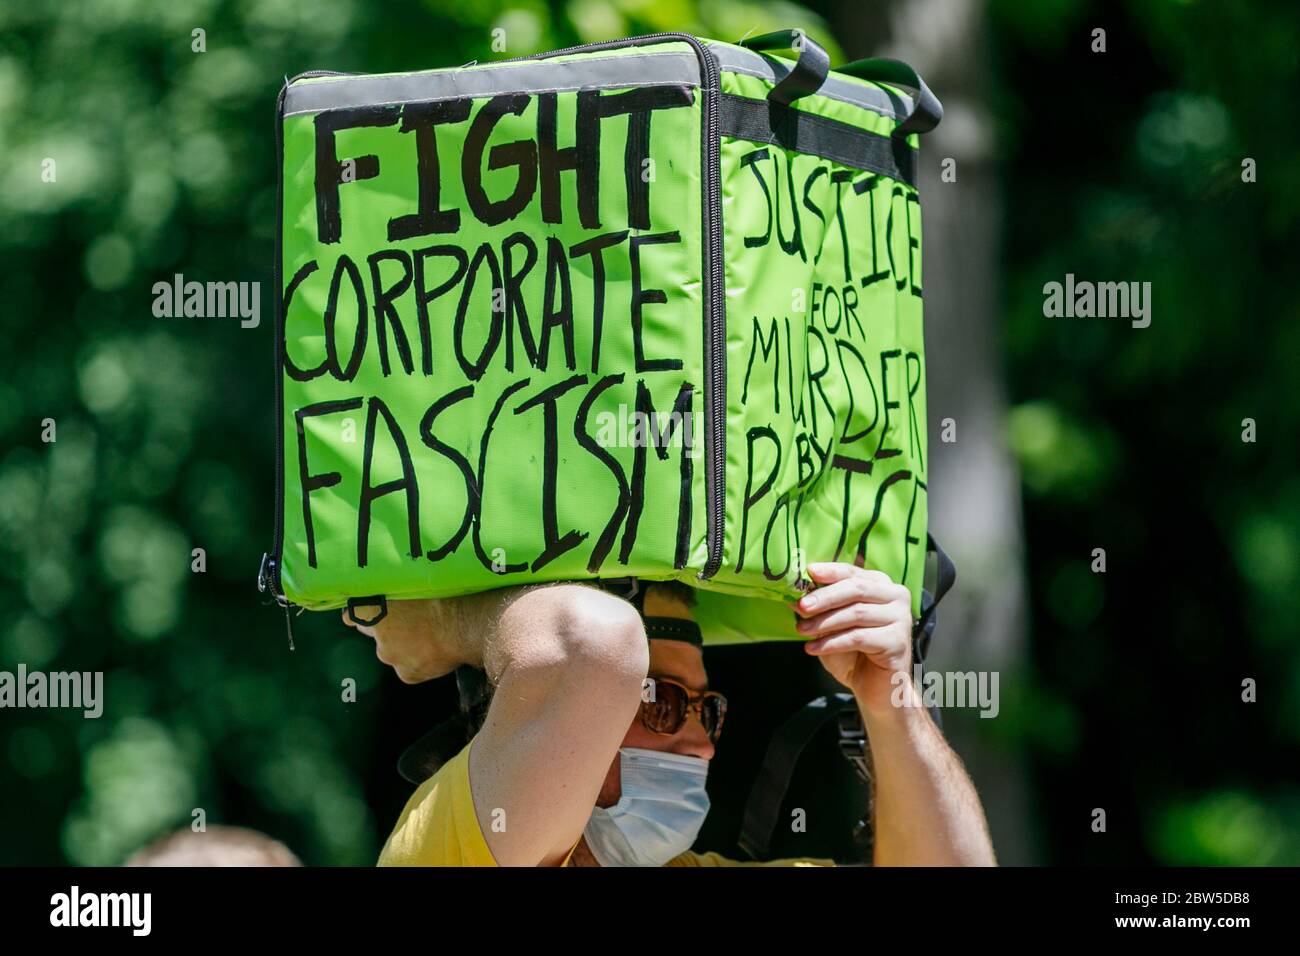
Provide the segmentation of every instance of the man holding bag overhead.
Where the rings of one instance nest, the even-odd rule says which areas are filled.
[[[404,809],[380,856],[379,865],[744,865],[715,854],[689,852],[710,807],[704,784],[725,717],[725,699],[707,686],[698,628],[690,618],[690,589],[676,584],[648,584],[641,615],[629,603],[591,586],[561,584],[508,589],[455,599],[389,602],[389,614],[373,627],[347,623],[376,640],[376,654],[410,684],[443,675],[464,664],[483,668],[494,691],[486,717],[471,742],[420,785]],[[995,860],[982,809],[966,771],[929,716],[911,682],[911,603],[908,591],[881,573],[842,563],[824,563],[807,569],[817,587],[794,605],[807,651],[853,693],[869,738],[874,764],[876,865],[993,865]],[[832,860],[778,860],[766,865],[833,865]],[[649,675],[654,699],[642,693]]]

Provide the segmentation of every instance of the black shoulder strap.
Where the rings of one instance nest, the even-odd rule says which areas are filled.
[[[820,697],[805,705],[783,724],[773,735],[746,803],[739,842],[740,847],[755,859],[766,859],[779,815],[799,758],[812,738],[832,719],[837,719],[840,749],[859,776],[870,788],[872,771],[868,741],[852,694],[839,693],[829,697]],[[923,588],[920,617],[913,629],[913,659],[919,674],[926,657],[937,622],[936,607],[956,581],[955,565],[931,534],[927,536],[927,553],[934,552],[937,562],[934,595]],[[942,729],[941,715],[937,707],[928,709],[937,726]],[[858,829],[870,826],[870,812]]]
[[[932,552],[936,557],[936,578],[933,596],[927,591],[923,589],[922,595],[921,614],[914,626],[914,641],[921,642],[920,653],[916,658],[918,662],[923,662],[928,649],[929,641],[935,627],[937,619],[936,610],[939,603],[955,584],[956,574],[955,564],[937,541],[932,534],[927,534],[927,555]]]
[[[457,713],[436,726],[405,749],[399,758],[397,768],[400,775],[409,782],[417,786],[431,776],[466,745],[468,733],[464,715]]]
[[[459,697],[459,708],[457,713],[437,725],[409,746],[398,759],[398,772],[405,779],[418,786],[465,747],[484,718],[491,698],[491,687],[484,670],[467,665],[456,668],[455,674]]]
[[[740,847],[754,859],[767,858],[778,817],[797,763],[805,748],[821,728],[845,712],[856,713],[856,702],[850,693],[839,693],[820,697],[806,704],[777,729],[769,744],[760,770],[746,802],[739,842]]]

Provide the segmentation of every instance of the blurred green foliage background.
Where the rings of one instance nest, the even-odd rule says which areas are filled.
[[[274,101],[284,77],[312,68],[381,72],[448,66],[639,33],[676,29],[726,39],[801,25],[840,62],[876,52],[836,46],[843,24],[903,7],[838,0],[805,3],[675,0],[394,0],[76,0],[0,6],[0,318],[7,342],[0,366],[0,669],[104,670],[107,704],[98,721],[67,711],[0,711],[0,863],[116,864],[145,841],[190,823],[192,811],[276,834],[311,864],[370,864],[406,793],[391,768],[400,747],[450,703],[448,685],[403,688],[331,614],[296,618],[297,651],[289,655],[282,611],[262,604],[252,585],[260,556],[271,544],[274,422],[271,275],[275,220]],[[999,719],[972,723],[992,746],[1025,756],[1039,850],[1032,862],[1300,864],[1300,392],[1300,302],[1292,271],[1300,261],[1299,8],[1294,4],[995,0],[986,12],[1003,252],[997,334],[1011,407],[1004,429],[1022,479],[1030,637]],[[1151,280],[1154,326],[1138,333],[1121,321],[1051,321],[1042,316],[1042,285],[1070,272],[1081,278]],[[180,272],[188,279],[262,282],[262,325],[154,318],[151,285]],[[1085,824],[1094,805],[1137,823],[1134,839],[1098,841]],[[1087,63],[1092,26],[1109,29],[1105,71]],[[1090,552],[1107,542],[1108,575],[1090,573]],[[357,680],[358,703],[340,703],[343,678]],[[492,28],[507,29],[508,53],[491,52]],[[1241,702],[1243,678],[1259,681],[1259,702]],[[207,572],[191,573],[191,548],[206,549]],[[1242,158],[1257,160],[1258,182],[1242,183]],[[1246,417],[1257,421],[1258,441],[1240,440]],[[57,442],[41,442],[42,420],[56,422]],[[56,182],[41,182],[44,159],[56,160]],[[194,28],[205,30],[206,53],[192,50]],[[382,731],[416,722],[404,739]]]

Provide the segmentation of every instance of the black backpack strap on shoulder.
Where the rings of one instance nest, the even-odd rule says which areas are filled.
[[[798,710],[778,728],[769,744],[758,775],[750,791],[745,808],[739,842],[740,847],[754,859],[765,859],[769,852],[773,833],[798,760],[808,744],[822,727],[846,713],[856,715],[856,701],[850,693],[839,693],[817,698]]]
[[[431,776],[466,745],[469,736],[464,714],[458,713],[437,725],[405,749],[398,759],[397,769],[400,775],[409,782],[418,786]]]
[[[850,694],[841,693],[813,700],[787,720],[774,734],[746,803],[739,846],[754,859],[765,859],[769,851],[772,836],[799,757],[820,728],[834,718],[837,722],[840,749],[866,787],[871,801],[872,769],[869,741],[854,699]],[[922,590],[921,614],[913,628],[913,658],[918,679],[923,676],[923,666],[937,622],[936,606],[950,590],[956,579],[955,565],[931,534],[927,535],[927,552],[936,554],[937,571],[933,594],[928,590]],[[867,813],[855,828],[854,841],[869,855],[871,838],[871,811],[869,805]],[[937,707],[928,709],[936,724],[942,729],[941,715]]]
[[[460,665],[455,671],[461,713],[467,717],[472,718],[480,711],[484,711],[491,701],[492,689],[485,670],[469,665]]]
[[[937,624],[937,605],[951,589],[957,576],[954,563],[932,535],[927,535],[927,554],[933,552],[936,557],[936,571],[935,590],[933,596],[928,590],[922,589],[921,614],[913,628],[913,649],[914,677],[919,684],[918,692],[923,690],[924,665]],[[926,708],[940,731],[943,726],[940,708],[935,706]]]
[[[866,808],[863,817],[855,824],[852,834],[853,841],[865,859],[870,859],[873,851],[874,835],[874,792],[872,760],[869,742],[860,712],[856,706],[842,710],[838,716],[839,746],[841,752],[849,762],[864,785],[866,793]]]
[[[932,534],[927,534],[927,554],[934,553],[936,557],[937,572],[933,596],[923,590],[921,613],[913,629],[914,641],[924,635],[924,645],[917,660],[921,662],[928,651],[929,639],[933,632],[935,625],[937,606],[951,589],[956,579],[955,564],[937,541]]]
[[[484,670],[468,665],[462,665],[456,669],[455,674],[459,697],[459,711],[440,723],[409,746],[398,759],[398,772],[406,780],[418,786],[464,748],[482,723],[491,699],[491,686]]]

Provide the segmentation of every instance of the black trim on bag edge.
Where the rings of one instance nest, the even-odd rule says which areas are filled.
[[[764,143],[830,160],[843,165],[883,175],[916,188],[916,150],[895,138],[861,129],[832,119],[811,114],[798,109],[724,92],[721,96],[721,134],[735,138]]]

